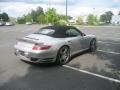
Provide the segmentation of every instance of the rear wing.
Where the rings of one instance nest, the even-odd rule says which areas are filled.
[[[21,42],[25,42],[35,44],[43,44],[43,43],[36,41],[27,39],[21,38],[17,38],[16,40]]]

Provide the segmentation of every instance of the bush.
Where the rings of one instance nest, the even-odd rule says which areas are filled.
[[[67,25],[67,22],[64,20],[60,20],[56,22],[55,25]]]

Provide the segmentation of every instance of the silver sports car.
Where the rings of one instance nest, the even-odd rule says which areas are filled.
[[[94,51],[96,50],[96,37],[93,35],[86,35],[76,28],[72,26],[49,26],[41,28],[40,29],[32,34],[29,35],[23,38],[17,40],[17,42],[14,47],[15,47],[15,55],[21,59],[22,60],[23,60],[35,63],[53,62],[55,62],[61,65],[65,64],[69,61],[71,56],[83,51],[87,50]]]

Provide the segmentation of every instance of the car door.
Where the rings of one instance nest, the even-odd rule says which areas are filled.
[[[71,52],[74,54],[79,52],[80,50],[80,40],[81,36],[79,32],[77,30],[73,29],[68,29],[67,31],[66,29],[66,34],[67,38],[66,39],[71,49]]]
[[[83,33],[79,30],[78,29],[74,29],[80,33],[79,38],[80,46],[80,50],[85,50],[89,48],[89,42],[88,38],[90,37],[88,37]]]
[[[88,37],[86,36],[81,36],[80,41],[79,39],[80,43],[80,49],[83,50],[90,48],[89,47]]]

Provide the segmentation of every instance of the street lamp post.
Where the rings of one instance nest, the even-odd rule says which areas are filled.
[[[66,1],[66,22],[67,20],[67,5],[68,7],[67,3],[68,5],[67,0]]]

